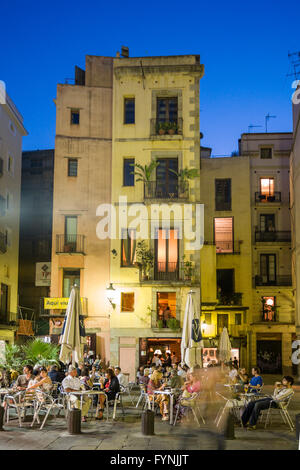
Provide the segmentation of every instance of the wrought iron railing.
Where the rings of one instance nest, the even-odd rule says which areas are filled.
[[[7,249],[7,240],[6,235],[0,232],[0,253],[6,253]]]
[[[266,194],[261,192],[255,192],[255,202],[261,202],[265,203],[276,202],[281,202],[281,192],[275,192],[270,194]]]
[[[177,181],[167,184],[166,182],[158,181],[149,181],[144,183],[144,199],[189,199],[189,185],[188,181]]]
[[[291,231],[256,231],[255,234],[255,242],[291,242]]]
[[[67,235],[63,234],[65,235],[56,235],[56,253],[76,253],[85,254],[85,236],[83,235]]]
[[[277,276],[273,279],[269,279],[264,276],[256,275],[254,278],[254,286],[292,286],[292,276],[290,275],[283,275]]]
[[[216,249],[216,253],[219,254],[240,254],[240,242],[238,241],[231,241],[225,240],[223,241],[215,241]]]
[[[151,281],[182,281],[190,282],[194,279],[195,273],[195,269],[193,264],[188,265],[184,262],[159,262],[154,264],[154,267],[145,275],[140,269],[140,282]]]

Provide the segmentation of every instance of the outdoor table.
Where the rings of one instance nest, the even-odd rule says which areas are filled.
[[[95,395],[106,395],[104,391],[94,390],[80,390],[78,391],[73,391],[68,393],[68,395],[76,395],[80,396],[80,409],[82,409],[83,402],[83,398],[84,396]],[[106,398],[106,406],[107,416],[107,420],[108,422],[109,412],[108,401]]]
[[[1,388],[0,391],[0,406],[2,406],[2,396],[4,396],[10,393],[12,393],[12,389]]]
[[[170,397],[170,423],[172,426],[173,422],[173,413],[174,397],[176,393],[176,389],[175,392],[172,388],[172,390],[155,390],[153,394],[160,395],[158,394],[167,395]],[[152,403],[153,410],[154,412],[154,401],[155,401],[154,399]],[[178,391],[179,393],[179,390]]]

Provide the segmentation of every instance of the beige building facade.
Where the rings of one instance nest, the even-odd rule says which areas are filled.
[[[23,118],[8,95],[6,95],[6,104],[0,104],[0,290],[0,339],[10,343],[14,343],[18,314],[18,272],[19,238],[20,200],[21,182],[22,138],[27,135],[26,131],[23,124]]]
[[[72,286],[76,284],[80,286],[88,342],[87,349],[97,352],[104,358],[109,358],[109,314],[107,307],[105,290],[109,282],[110,240],[101,240],[97,237],[96,230],[98,220],[97,209],[100,204],[109,204],[111,199],[111,172],[112,122],[112,59],[105,57],[87,56],[85,72],[76,66],[75,75],[75,84],[59,84],[57,88],[56,107],[56,128],[54,174],[53,223],[51,290],[51,298],[44,300],[44,315],[49,315],[50,333],[54,339],[60,334],[66,307],[62,308],[61,300],[68,297]],[[56,308],[50,308],[54,301]]]

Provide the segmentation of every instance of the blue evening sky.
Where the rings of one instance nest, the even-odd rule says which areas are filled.
[[[269,121],[269,132],[290,131],[292,126],[291,113],[292,77],[285,76],[292,71],[287,52],[300,51],[299,15],[300,11],[300,2],[284,1],[232,1],[222,2],[184,1],[174,0],[169,2],[153,1],[148,3],[139,1],[67,1],[63,0],[35,1],[13,1],[1,2],[0,13],[1,20],[0,79],[6,82],[8,92],[24,117],[24,122],[29,134],[23,141],[24,150],[50,148],[54,146],[56,84],[74,76],[74,65],[85,66],[85,54],[115,56],[121,45],[128,45],[131,56],[199,54],[206,72],[200,83],[200,126],[204,136],[201,144],[213,147],[213,155],[228,155],[237,148],[237,142],[241,133],[247,132],[250,124],[263,126],[252,131],[264,131],[266,113],[278,116]]]

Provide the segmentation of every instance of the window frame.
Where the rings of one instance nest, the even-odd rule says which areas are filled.
[[[68,177],[77,177],[78,175],[78,159],[76,158],[68,158]],[[72,174],[70,174],[70,164],[76,162],[76,175]]]
[[[134,187],[135,185],[135,174],[131,175],[133,180],[133,184],[125,184],[125,162],[133,162],[128,164],[128,166],[129,166],[133,164],[132,168],[132,172],[134,172],[134,170],[135,158],[131,158],[125,157],[123,159],[123,187]]]
[[[261,147],[260,150],[260,159],[272,159],[273,157],[273,148],[271,147]],[[271,152],[271,156],[269,157],[262,157],[262,151],[264,151],[265,150],[270,150]]]
[[[121,292],[121,296],[120,311],[122,313],[134,312],[135,310],[135,293],[133,292]],[[124,309],[124,300],[122,299],[126,296],[132,296],[132,309]]]
[[[124,97],[123,104],[123,124],[126,125],[134,125],[135,123],[135,97]],[[126,103],[128,102],[133,102],[134,106],[133,107],[133,122],[127,122],[126,119]]]
[[[132,257],[131,242],[129,245],[129,257],[130,261],[132,259],[132,263],[130,264],[124,264],[123,257],[123,250],[124,242],[127,240],[132,240],[132,236],[129,236],[129,231],[130,231],[134,232],[134,236],[133,240],[136,240],[136,229],[121,229],[122,236],[121,241],[121,260],[120,267],[125,268],[131,268],[136,267],[135,260],[134,262],[136,255],[136,242],[135,245],[135,253],[133,257]],[[127,233],[127,237],[122,237],[125,232]]]
[[[70,124],[73,125],[80,125],[80,109],[78,108],[71,108],[70,113]],[[73,118],[73,114],[74,115],[77,114],[78,114],[78,122],[74,122]]]
[[[232,211],[232,178],[215,178],[215,211]],[[222,202],[218,202],[217,199],[217,194],[218,194],[217,190],[217,186],[219,182],[227,182],[225,181],[229,182],[229,193],[230,197],[229,198],[229,202],[225,200],[224,196]],[[224,187],[226,186],[223,186],[223,196],[224,194]],[[219,205],[223,205],[223,207],[221,208],[217,208],[221,206]]]

